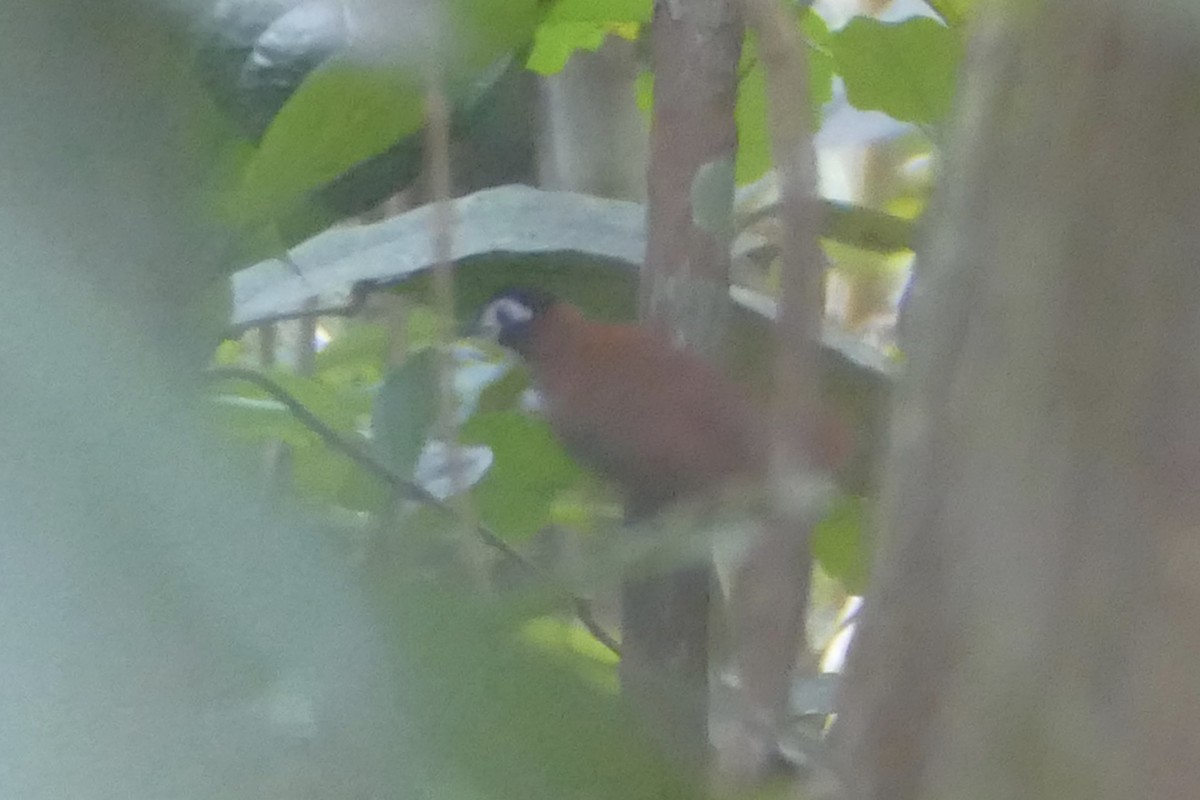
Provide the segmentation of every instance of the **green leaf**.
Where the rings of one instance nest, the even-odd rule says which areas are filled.
[[[300,497],[334,505],[354,511],[369,512],[378,512],[393,495],[390,487],[373,475],[369,474],[344,456],[317,443],[306,447],[294,447],[291,457],[291,475],[293,487]]]
[[[460,63],[444,65],[449,76],[468,74],[483,68],[505,54],[522,49],[532,40],[540,15],[539,0],[450,0],[446,5],[448,18],[455,22],[454,52]]]
[[[437,416],[438,408],[438,374],[437,353],[430,348],[413,355],[387,377],[376,398],[372,419],[372,429],[376,448],[382,459],[389,467],[405,478],[411,478],[418,459]]]
[[[551,6],[546,16],[546,22],[561,22],[565,21],[603,23],[619,23],[623,22],[646,23],[650,21],[653,9],[653,0],[560,0]]]
[[[820,114],[822,107],[833,98],[833,85],[834,63],[829,47],[832,35],[825,20],[810,7],[800,22],[801,35],[811,46],[806,49],[808,55],[810,104],[813,112],[816,128],[821,118]]]
[[[508,370],[504,375],[487,386],[480,394],[477,402],[476,413],[483,413],[503,411],[512,411],[517,409],[522,395],[529,388],[530,380],[528,371],[523,367],[518,365]]]
[[[381,366],[384,362],[388,335],[384,324],[355,323],[349,325],[332,340],[323,350],[315,355],[315,372],[324,380],[338,384],[352,384],[377,383],[382,379]]]
[[[617,797],[627,800],[678,800],[703,796],[691,775],[668,764],[641,724],[612,690],[600,690],[571,666],[529,643],[529,633],[516,627],[525,620],[507,621],[496,611],[468,605],[469,599],[414,581],[396,581],[385,575],[377,584],[392,595],[389,619],[395,620],[395,658],[405,679],[399,687],[406,729],[413,730],[424,750],[444,757],[428,767],[442,781],[462,774],[477,797],[534,800]],[[610,665],[597,664],[597,668],[612,672]]]
[[[748,36],[743,50],[743,63],[753,64],[739,82],[738,95],[735,111],[735,118],[738,134],[738,147],[735,177],[737,185],[746,185],[762,177],[772,165],[772,160],[767,113],[769,105],[768,101],[765,69],[756,56],[757,50],[753,37]]]
[[[931,19],[919,17],[896,23],[885,23],[864,17],[856,17],[833,35],[830,44],[837,72],[844,78],[849,101],[858,109],[882,111],[899,120],[927,124],[935,123],[944,118],[951,108],[964,45],[959,33]]]
[[[526,623],[521,632],[522,637],[534,648],[543,652],[575,670],[580,677],[598,689],[616,695],[619,688],[616,668],[619,657],[574,622],[554,617],[537,617]]]
[[[235,365],[242,361],[246,348],[244,342],[240,339],[224,339],[218,345],[213,355],[213,364],[223,366]]]
[[[324,65],[310,74],[278,113],[264,135],[256,153],[247,164],[232,210],[239,220],[256,223],[288,212],[304,197],[367,158],[382,153],[400,139],[420,129],[423,118],[423,99],[417,82],[397,71],[372,68],[337,61]]]
[[[976,0],[927,0],[928,5],[945,20],[947,24],[957,27],[963,25],[970,17]]]
[[[595,52],[604,41],[608,34],[607,27],[602,24],[587,22],[566,21],[564,22],[548,22],[538,26],[534,38],[534,45],[527,60],[526,65],[529,69],[542,75],[550,75],[562,70],[573,53],[579,49]]]
[[[359,390],[327,383],[319,379],[300,376],[282,369],[276,369],[269,372],[270,378],[293,398],[327,425],[337,431],[346,432],[355,430],[359,416],[369,409],[369,398]],[[284,407],[255,385],[231,379],[218,383],[214,388],[214,394],[263,401],[259,406],[260,411],[275,407],[282,413],[291,414]],[[242,409],[253,413],[254,404],[243,404]]]
[[[296,419],[284,405],[274,400],[240,396],[228,393],[214,395],[209,410],[209,416],[221,430],[237,439],[255,442],[279,441],[298,446],[309,446],[316,437]]]
[[[548,523],[552,506],[558,493],[575,485],[581,478],[582,472],[557,441],[545,423],[518,412],[477,413],[462,427],[461,436],[464,443],[485,445],[492,449],[494,458],[493,466],[475,489],[474,495],[480,515],[497,533],[509,540],[527,538]]]
[[[831,511],[818,525],[813,535],[812,546],[813,556],[828,575],[840,581],[849,593],[861,594],[865,588],[868,576],[870,559],[867,531],[869,504],[865,498],[843,494],[835,503]]]
[[[596,51],[610,33],[630,39],[636,38],[640,25],[649,22],[652,12],[652,0],[560,0],[549,9],[544,20],[537,28],[534,35],[534,46],[527,61],[527,68],[544,75],[553,74],[561,70],[574,52],[580,49]]]

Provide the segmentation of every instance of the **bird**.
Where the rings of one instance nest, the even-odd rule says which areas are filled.
[[[694,353],[678,348],[657,331],[635,324],[611,324],[589,319],[577,307],[537,288],[511,287],[498,292],[480,309],[476,329],[514,352],[525,362],[542,397],[548,425],[570,455],[614,484],[624,498],[627,521],[652,517],[668,506],[739,480],[761,480],[768,467],[770,437],[766,414],[742,387]],[[822,437],[816,459],[823,467],[836,468],[843,446],[840,435]]]

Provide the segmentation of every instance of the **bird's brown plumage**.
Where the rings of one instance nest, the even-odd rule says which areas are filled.
[[[507,303],[515,299],[529,311],[501,326],[500,339],[521,353],[544,397],[549,425],[574,457],[614,482],[623,493],[629,518],[645,517],[678,500],[711,490],[728,481],[762,477],[769,461],[768,427],[763,412],[740,387],[696,355],[680,349],[650,330],[636,325],[602,323],[587,319],[576,307],[530,290],[510,290],[497,296]],[[819,466],[836,470],[847,454],[849,438],[837,417],[826,415],[816,425],[813,458]]]
[[[650,513],[677,499],[708,489],[735,477],[756,475],[764,469],[767,450],[762,415],[742,390],[698,357],[675,348],[646,329],[630,325],[609,325],[588,320],[574,307],[558,302],[539,317],[532,329],[524,354],[544,395],[550,425],[575,456],[621,486],[631,513]]]

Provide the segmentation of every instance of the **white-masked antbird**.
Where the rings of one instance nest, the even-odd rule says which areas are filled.
[[[495,295],[481,310],[478,327],[523,357],[542,396],[551,428],[573,456],[616,484],[625,498],[627,518],[638,519],[654,514],[672,502],[713,489],[730,480],[764,475],[769,458],[769,435],[764,413],[737,384],[694,354],[680,349],[647,328],[630,324],[607,324],[588,319],[575,307],[534,288],[510,288]],[[848,439],[840,427],[824,420],[818,430],[816,463],[835,470],[844,456]]]

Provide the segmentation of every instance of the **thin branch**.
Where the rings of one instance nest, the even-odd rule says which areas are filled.
[[[731,597],[742,698],[738,731],[726,753],[728,778],[751,786],[766,779],[779,756],[781,730],[788,716],[791,681],[798,651],[803,650],[812,559],[809,542],[821,502],[797,499],[796,487],[809,480],[817,464],[812,447],[822,422],[820,408],[820,345],[823,323],[825,258],[818,241],[825,227],[825,205],[816,199],[817,172],[809,125],[807,57],[790,7],[786,12],[778,0],[740,0],[748,28],[757,34],[769,101],[767,121],[780,196],[776,212],[782,224],[780,241],[781,283],[778,312],[775,399],[771,425],[774,441],[771,472],[775,507],[764,524],[763,534],[752,544],[736,571]],[[810,655],[804,650],[806,671]]]
[[[823,223],[820,237],[874,252],[889,253],[912,249],[915,238],[915,225],[912,221],[884,212],[850,203],[821,199]],[[738,217],[736,224],[738,233],[755,224],[786,212],[782,201],[775,201]]]
[[[461,497],[463,478],[457,455],[456,395],[454,389],[455,366],[448,344],[454,338],[455,302],[453,251],[454,219],[451,195],[452,187],[450,156],[450,107],[440,76],[435,69],[426,92],[425,166],[432,212],[429,222],[433,260],[432,282],[439,323],[437,333],[438,350],[439,411],[436,427],[438,435],[448,449],[449,476],[452,496]],[[460,500],[458,517],[467,525],[469,514],[465,505]]]
[[[224,366],[211,368],[204,372],[211,381],[238,380],[254,384],[286,407],[299,422],[319,437],[326,446],[342,455],[367,472],[381,480],[402,495],[456,518],[458,514],[450,505],[418,484],[399,475],[371,455],[356,442],[340,433],[324,422],[294,397],[280,384],[265,374],[249,368]],[[527,571],[544,584],[553,588],[569,600],[576,617],[595,639],[619,656],[620,647],[610,634],[602,628],[594,616],[590,601],[575,594],[561,585],[543,569],[531,561],[484,524],[476,522],[472,525],[476,534],[482,541]]]

